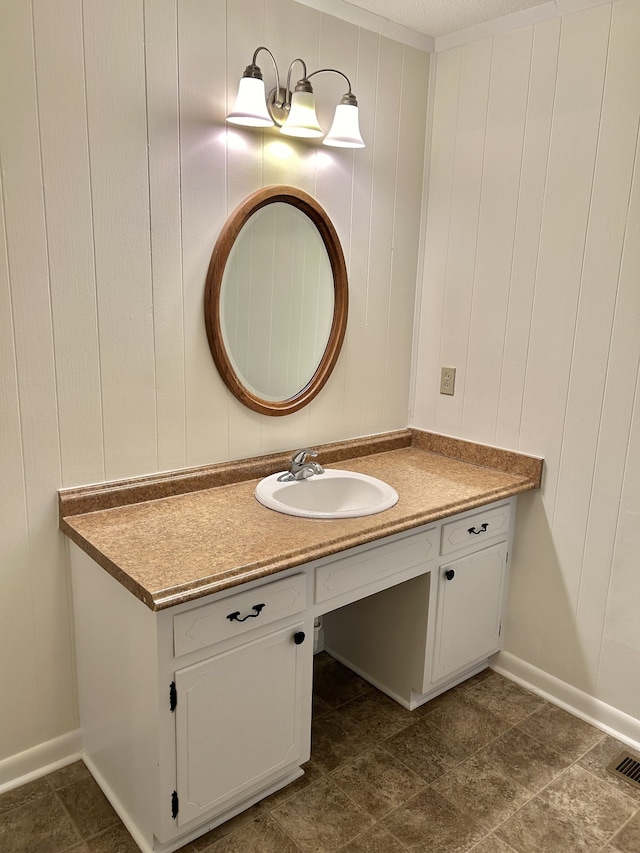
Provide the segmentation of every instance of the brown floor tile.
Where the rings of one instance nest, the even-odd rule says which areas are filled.
[[[460,763],[464,756],[451,745],[450,738],[445,736],[437,729],[429,725],[425,719],[418,723],[403,730],[393,737],[384,742],[383,748],[427,782],[431,782]]]
[[[354,758],[374,745],[372,739],[355,721],[341,714],[339,710],[323,716],[312,723],[311,746],[313,763],[321,772],[326,773],[334,769],[345,762]]]
[[[323,653],[316,658],[312,755],[304,776],[229,821],[181,848],[183,853],[468,853],[640,853],[640,791],[606,772],[607,763],[625,746],[488,669],[410,713]],[[82,762],[77,762],[0,797],[0,853],[138,853],[138,849]]]
[[[314,693],[312,697],[312,718],[315,719],[327,713],[332,710],[332,706],[325,702],[315,693]]]
[[[18,808],[40,798],[51,794],[51,789],[46,777],[33,781],[8,791],[0,795],[0,815],[12,809]]]
[[[575,761],[604,738],[604,734],[587,723],[556,706],[547,703],[541,710],[537,711],[518,724],[518,728],[542,743],[549,746],[570,761]]]
[[[370,684],[324,652],[322,652],[314,657],[314,664],[313,689],[315,694],[327,705],[334,708],[373,689]]]
[[[69,817],[61,806],[55,794],[51,793],[20,807],[7,812],[0,817],[0,853],[57,853],[81,841],[77,831]]]
[[[470,853],[515,853],[514,849],[505,842],[492,833],[471,849]]]
[[[567,768],[570,762],[555,751],[524,733],[516,727],[506,732],[482,750],[479,754],[484,756],[504,774],[510,776],[533,793],[537,793]]]
[[[441,705],[425,717],[429,724],[437,727],[462,760],[485,746],[509,728],[510,724],[500,718],[472,698],[471,691],[467,691],[462,697]]]
[[[261,801],[260,802],[261,806],[271,809],[322,777],[323,774],[317,766],[311,760],[303,766],[305,774],[274,793]]]
[[[139,853],[139,848],[129,833],[122,824],[118,824],[91,838],[87,839],[85,843],[90,853]]]
[[[568,816],[572,820],[581,824],[603,843],[609,839],[636,811],[637,804],[619,792],[616,788],[597,778],[581,767],[571,766],[538,796],[557,810]]]
[[[599,853],[603,843],[584,827],[575,823],[565,815],[557,811],[539,797],[535,797],[500,827],[495,830],[495,834],[510,845],[518,853]]]
[[[468,683],[464,682],[444,692],[415,709],[414,715],[423,717],[427,716],[441,706],[441,705],[450,701],[460,699],[469,690]]]
[[[373,820],[358,806],[333,782],[327,777],[312,785],[274,809],[271,813],[288,834],[305,853],[332,853],[360,834],[372,824]]]
[[[269,814],[264,813],[206,849],[206,853],[259,853],[299,853],[300,849]]]
[[[86,839],[98,834],[104,830],[119,823],[119,818],[105,796],[91,776],[60,789],[57,794],[65,807],[82,838]]]
[[[485,758],[476,754],[449,773],[432,783],[430,789],[437,792],[488,830],[494,829],[532,798],[531,792],[518,784],[514,779],[502,774]]]
[[[78,782],[87,780],[92,778],[90,773],[83,761],[76,761],[49,774],[46,778],[52,788],[56,791],[69,785]]]
[[[491,668],[486,668],[479,673],[444,692],[422,705],[413,712],[415,715],[424,716],[429,714],[443,703],[451,699],[460,697],[472,688],[484,682],[485,680],[499,677]]]
[[[486,835],[486,830],[457,808],[433,790],[427,789],[410,800],[406,804],[382,820],[382,825],[411,850],[421,853],[465,853]]]
[[[515,725],[534,712],[540,709],[546,704],[545,700],[502,676],[495,675],[495,677],[485,680],[468,691],[468,696],[511,725]]]
[[[637,812],[633,818],[614,836],[610,843],[613,849],[622,853],[638,853],[640,850],[640,812]]]
[[[376,742],[389,737],[415,722],[416,718],[412,713],[384,694],[374,688],[369,692],[351,701],[336,711],[349,726],[357,727],[362,734]]]
[[[403,845],[386,830],[378,824],[376,824],[361,835],[349,842],[340,849],[339,853],[406,853],[407,848]]]
[[[264,805],[260,802],[196,839],[186,846],[185,853],[201,853],[206,850],[216,842],[236,831],[246,824],[255,820],[264,813]]]
[[[631,785],[623,779],[614,775],[607,770],[608,764],[616,758],[620,752],[629,750],[626,745],[612,737],[606,735],[603,740],[598,743],[577,762],[581,766],[597,777],[614,785],[622,793],[640,803],[640,788]],[[630,751],[635,756],[636,752]]]
[[[425,787],[426,782],[382,749],[375,749],[365,753],[348,764],[332,773],[331,778],[349,797],[375,819],[379,819],[401,805]]]

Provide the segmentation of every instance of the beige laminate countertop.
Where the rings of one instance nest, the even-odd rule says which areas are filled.
[[[117,484],[60,491],[60,528],[81,548],[152,610],[158,610],[250,581],[359,545],[532,489],[539,486],[543,460],[408,429],[367,440],[328,445],[320,449],[319,458],[329,468],[344,468],[378,477],[393,486],[401,497],[396,505],[382,513],[366,517],[330,520],[310,520],[277,513],[259,504],[253,495],[259,477],[287,466],[268,467],[283,460],[275,456],[254,460],[243,470],[254,477],[202,488],[211,478],[197,481],[202,469]],[[228,473],[232,465],[206,468],[218,477],[218,467]],[[133,498],[129,486],[139,487]]]

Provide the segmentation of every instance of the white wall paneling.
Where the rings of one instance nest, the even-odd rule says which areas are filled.
[[[177,29],[178,21],[176,0],[144,0],[144,16],[147,115],[149,194],[150,254],[151,260],[157,432],[157,466],[160,471],[183,467],[186,463],[184,299],[182,275],[182,240],[180,194],[180,132]]]
[[[6,668],[15,676],[16,691],[7,686],[3,704],[8,716],[3,722],[0,748],[17,752],[41,741],[49,740],[75,727],[75,692],[70,640],[67,573],[62,555],[64,546],[56,532],[55,484],[60,480],[60,450],[48,251],[42,188],[43,177],[36,76],[34,66],[34,37],[31,7],[16,1],[5,5],[13,26],[1,28],[0,43],[1,63],[0,109],[5,117],[0,134],[0,156],[2,163],[4,269],[8,272],[10,297],[3,291],[7,327],[7,360],[1,367],[6,373],[2,385],[7,392],[7,441],[15,459],[9,463],[8,521],[17,523],[2,544],[10,549],[2,564],[8,587],[2,597],[8,620],[1,622],[3,655],[14,654]],[[16,636],[25,638],[24,659],[16,658]],[[22,484],[14,479],[20,465]]]
[[[86,0],[83,4],[86,94],[97,293],[106,477],[110,479],[144,472],[157,465],[157,437],[150,242],[150,226],[144,40],[144,5],[120,0],[105,5],[97,0]]]
[[[512,264],[517,202],[520,180],[530,64],[519,59],[532,55],[532,32],[531,28],[514,31],[495,41],[492,52],[486,129],[484,145],[482,186],[478,219],[477,249],[475,254],[467,357],[462,376],[466,392],[462,401],[462,431],[471,441],[480,435],[495,434],[509,298],[510,277]],[[492,334],[486,335],[486,328],[491,328]]]
[[[203,285],[213,245],[227,214],[225,113],[226,109],[226,39],[227,3],[210,3],[205,0],[187,0],[178,4],[178,57],[180,148],[184,315],[187,466],[226,459],[228,455],[229,431],[228,420],[229,394],[213,365],[202,320]]]
[[[429,55],[417,50],[404,47],[402,82],[399,101],[399,122],[402,132],[398,137],[397,162],[395,178],[394,217],[392,226],[391,285],[388,303],[388,327],[387,331],[382,424],[384,430],[402,428],[401,413],[409,410],[409,385],[407,381],[398,382],[398,376],[410,378],[413,342],[406,331],[414,321],[418,250],[420,232],[418,226],[422,212],[421,200],[415,193],[416,182],[423,180],[424,148],[420,146],[427,120],[428,81],[429,75]],[[407,227],[407,222],[412,223],[412,227]]]
[[[426,102],[426,54],[291,0],[116,0],[106,4],[97,0],[10,0],[0,5],[0,153],[2,192],[0,219],[0,367],[3,485],[0,519],[0,658],[4,686],[0,700],[0,759],[56,742],[77,727],[66,556],[56,517],[57,488],[225,460],[367,434],[406,424],[412,318],[408,307],[414,297],[425,129],[421,96]],[[346,346],[332,378],[312,405],[289,417],[267,418],[240,406],[219,378],[208,347],[203,318],[204,282],[213,245],[227,216],[250,192],[270,183],[293,184],[315,196],[336,224],[349,266],[351,307]],[[366,150],[341,150],[226,125],[224,119],[244,69],[259,44],[268,45],[284,73],[293,57],[302,56],[310,69],[335,65],[349,75],[359,99]],[[319,116],[327,128],[346,84],[335,74],[314,78]],[[266,54],[260,60],[268,87],[274,76]],[[401,241],[402,259],[392,258],[391,232]]]
[[[416,368],[415,424],[441,432],[539,454],[546,460],[543,492],[522,497],[519,509],[506,640],[507,651],[516,658],[635,718],[640,718],[640,698],[632,675],[640,665],[640,638],[633,610],[638,606],[637,553],[640,525],[637,448],[637,386],[640,357],[640,328],[637,183],[640,60],[635,46],[640,28],[640,6],[633,0],[615,0],[449,50],[438,55],[418,364]],[[437,385],[439,366],[458,366],[455,397],[440,397]],[[429,308],[442,305],[440,330]],[[487,99],[480,106],[490,56]]]

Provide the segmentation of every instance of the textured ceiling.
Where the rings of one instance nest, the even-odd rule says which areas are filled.
[[[546,4],[550,0],[347,0],[350,4],[369,11],[416,31],[436,37],[451,33],[519,11]]]

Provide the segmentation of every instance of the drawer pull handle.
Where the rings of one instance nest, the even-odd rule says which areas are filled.
[[[305,639],[305,634],[303,631],[299,631],[294,634],[293,638],[295,645],[299,645],[303,643]]]
[[[445,571],[445,575],[446,579],[450,581],[451,580],[453,579],[455,575],[455,571],[452,569],[448,569],[450,570]]]
[[[468,529],[468,533],[471,534],[478,535],[484,532],[488,529],[489,524],[485,522],[480,527],[480,529],[476,529],[475,526]]]
[[[228,615],[227,618],[231,621],[243,622],[250,618],[254,618],[257,617],[265,606],[263,602],[262,604],[254,605],[252,609],[253,609],[254,613],[250,613],[240,619],[240,611],[235,612]]]

